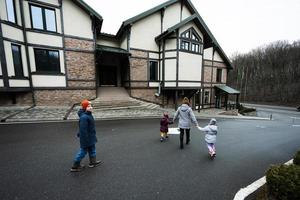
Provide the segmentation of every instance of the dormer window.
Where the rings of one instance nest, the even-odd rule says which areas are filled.
[[[185,50],[183,51],[188,51],[198,53],[202,53],[202,40],[201,38],[194,29],[195,28],[191,28],[181,33],[180,37],[181,41],[180,49]]]

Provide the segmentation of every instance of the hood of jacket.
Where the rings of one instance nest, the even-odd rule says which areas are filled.
[[[77,113],[79,117],[84,113],[87,112],[83,109],[80,109]]]
[[[187,112],[188,111],[190,107],[186,104],[182,104],[180,107],[180,111],[185,112]]]

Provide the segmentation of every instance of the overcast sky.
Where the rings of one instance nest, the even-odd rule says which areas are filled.
[[[257,47],[279,40],[288,40],[290,43],[296,40],[300,40],[300,0],[191,0],[193,4],[227,55],[230,56],[237,52],[242,53],[246,53]],[[104,20],[101,32],[116,34],[123,21],[130,18],[167,1],[168,0],[85,0],[89,5],[103,17]]]

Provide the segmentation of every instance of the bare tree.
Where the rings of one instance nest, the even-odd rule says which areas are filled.
[[[231,58],[234,68],[229,74],[228,79],[228,84],[241,91],[241,101],[267,103],[282,105],[300,105],[300,41],[296,41],[291,44],[287,41],[277,41],[264,47],[260,47],[246,54],[239,54],[237,53]]]

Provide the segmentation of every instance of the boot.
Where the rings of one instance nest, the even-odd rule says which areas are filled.
[[[183,144],[183,140],[180,140],[180,149],[183,149],[184,148]]]
[[[90,157],[90,161],[89,166],[91,168],[98,166],[100,163],[101,165],[101,160],[96,161],[98,160],[96,160],[96,156],[94,157]]]
[[[74,163],[71,169],[69,170],[72,172],[79,172],[83,170],[84,168],[84,166],[79,164],[81,163],[79,162],[74,162]]]

